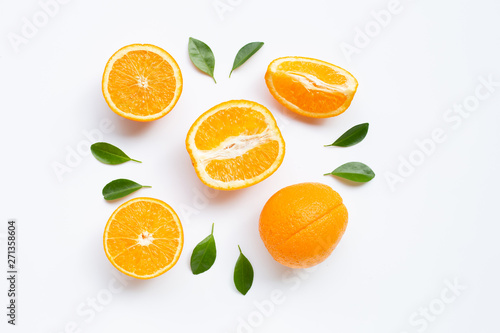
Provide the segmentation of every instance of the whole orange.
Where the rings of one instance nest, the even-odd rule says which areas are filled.
[[[318,183],[302,183],[286,187],[278,191],[267,201],[260,215],[259,227],[260,235],[267,249],[274,259],[283,265],[293,268],[307,268],[318,264],[325,260],[333,251],[342,237],[347,227],[348,213],[340,195],[329,186]]]

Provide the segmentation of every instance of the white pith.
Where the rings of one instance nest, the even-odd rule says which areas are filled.
[[[154,240],[153,234],[149,233],[148,231],[144,231],[139,235],[137,243],[142,246],[149,246]]]
[[[213,160],[232,159],[243,155],[247,152],[261,145],[270,141],[275,140],[276,135],[269,130],[267,130],[261,133],[253,135],[243,135],[235,137],[230,137],[223,141],[217,148],[210,150],[197,150],[195,154],[197,156],[199,165],[205,167],[209,162]]]
[[[139,76],[137,76],[138,84],[138,86],[142,88],[147,89],[149,85],[148,82],[148,78],[141,75]]]
[[[287,75],[298,81],[309,91],[321,91],[327,93],[335,92],[339,92],[345,95],[349,90],[346,85],[335,85],[329,84],[325,82],[310,74],[297,72],[283,72]]]
[[[109,76],[115,62],[128,54],[128,52],[142,50],[158,54],[167,62],[170,64],[173,70],[176,83],[176,87],[172,101],[162,111],[157,114],[149,115],[139,117],[135,120],[144,121],[148,121],[160,118],[169,112],[169,111],[177,102],[182,91],[182,75],[176,61],[171,56],[171,55],[162,49],[153,45],[145,44],[133,44],[124,47],[116,52],[110,59],[106,65],[103,76],[102,86],[106,101],[114,112],[125,117],[129,116],[129,113],[123,111],[118,108],[112,99],[107,88],[109,81]],[[149,87],[148,81],[145,77],[138,75],[137,78],[137,85],[145,89]]]
[[[357,80],[347,71],[340,67],[321,61],[315,59],[299,57],[283,57],[275,60],[271,63],[268,69],[268,72],[281,73],[291,76],[305,87],[309,91],[320,91],[330,93],[337,91],[342,93],[346,96],[353,96],[354,93],[358,85]],[[303,62],[305,61],[321,65],[328,66],[338,73],[344,75],[346,79],[345,83],[341,85],[332,85],[327,83],[308,73],[292,72],[286,72],[279,69],[280,65],[284,62]],[[300,114],[316,117],[331,117],[328,112],[323,115],[303,110],[301,108],[287,100],[283,100],[279,102],[283,104],[288,108]],[[352,99],[348,98],[342,106],[335,110],[337,114],[342,113],[349,106]],[[266,82],[271,90],[276,91],[273,80],[268,80],[266,74]]]
[[[107,257],[119,271],[129,276],[141,279],[148,279],[162,274],[176,264],[182,252],[183,246],[182,246],[184,239],[184,234],[181,222],[178,216],[172,208],[161,200],[151,198],[140,197],[132,199],[119,206],[113,213],[107,223],[104,232],[104,249]],[[138,201],[148,201],[152,203],[160,204],[170,212],[179,229],[180,233],[178,240],[181,244],[174,255],[171,264],[156,272],[150,275],[138,275],[133,272],[128,271],[117,265],[115,261],[116,256],[112,256],[110,255],[107,241],[109,230],[113,221],[114,221],[117,213],[128,206],[133,204]],[[155,231],[151,233],[144,231],[138,236],[136,243],[129,248],[129,249],[138,245],[145,246],[152,244],[155,239],[166,239],[164,238],[154,238]],[[113,237],[108,238],[113,240]]]
[[[206,168],[209,163],[214,160],[234,159],[263,144],[272,141],[277,141],[279,145],[279,151],[276,160],[282,161],[284,153],[284,144],[279,130],[271,113],[263,107],[262,111],[257,109],[264,115],[267,126],[266,130],[261,133],[250,135],[242,135],[225,139],[218,147],[210,150],[201,150],[197,148],[194,139],[196,135],[196,130],[191,131],[187,139],[188,147],[192,154],[194,165],[201,179],[212,187],[224,190],[248,186],[249,179],[236,180],[228,182],[214,179],[206,172]],[[228,107],[228,101],[202,115],[192,126],[197,127],[212,115]],[[260,175],[252,178],[262,177],[263,180],[275,171],[277,168],[274,163],[270,168],[266,170]],[[245,101],[231,101],[237,102],[237,106],[245,107]],[[254,103],[249,103],[248,107],[255,108]]]

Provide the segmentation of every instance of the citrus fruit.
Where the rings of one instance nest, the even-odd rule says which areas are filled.
[[[132,44],[124,47],[117,51],[108,61],[103,74],[102,89],[105,100],[111,109],[120,116],[137,121],[151,121],[162,117],[172,110],[180,97],[183,85],[181,71],[175,60],[164,50],[156,46],[148,44]]]
[[[307,268],[318,264],[325,260],[333,251],[342,237],[347,226],[348,214],[339,194],[328,186],[318,183],[302,183],[286,187],[278,191],[267,201],[260,215],[259,227],[260,235],[267,249],[274,259],[283,265],[293,268]]]
[[[248,187],[262,181],[276,171],[283,161],[285,150],[285,144],[279,129],[274,118],[269,110],[263,106],[255,102],[243,100],[234,100],[219,104],[201,115],[190,128],[186,140],[186,146],[196,172],[201,181],[209,187],[222,190],[231,190]]]
[[[124,274],[141,279],[149,279],[163,274],[175,265],[179,258],[183,247],[183,230],[180,220],[172,208],[164,202],[157,199],[141,197],[132,199],[122,204],[113,212],[106,225],[103,239],[106,256],[115,267]]]
[[[290,110],[304,116],[318,118],[334,117],[344,112],[350,106],[358,85],[357,81],[349,72],[335,65],[319,60],[301,57],[284,57],[273,60],[268,67],[265,78],[269,91],[278,102]]]

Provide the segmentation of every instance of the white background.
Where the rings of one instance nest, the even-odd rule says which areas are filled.
[[[371,12],[387,8],[389,1],[307,1],[221,0],[187,1],[75,0],[60,5],[56,14],[15,50],[8,37],[21,34],[25,18],[30,21],[43,10],[37,0],[0,0],[1,172],[0,176],[1,266],[5,272],[6,219],[17,218],[19,226],[19,268],[18,327],[6,325],[6,279],[0,283],[1,332],[70,332],[75,324],[81,332],[311,332],[376,333],[451,332],[499,332],[500,256],[498,213],[500,86],[460,123],[444,119],[452,105],[472,101],[480,76],[500,82],[500,3],[494,0],[468,1],[401,0],[399,13],[380,31],[373,30],[368,45],[355,44],[357,29],[376,28]],[[266,105],[275,115],[286,142],[286,158],[278,171],[264,182],[247,189],[205,197],[206,188],[197,178],[183,143],[189,127],[200,114],[216,104],[231,99],[250,99]],[[103,186],[114,178],[128,178],[154,187],[129,196],[150,196],[167,201],[180,215],[185,231],[184,251],[177,265],[163,276],[147,281],[132,280],[109,300],[109,282],[115,282],[115,268],[107,261],[102,248],[102,233],[108,217],[121,202],[105,203],[100,193]],[[327,183],[341,194],[350,214],[346,234],[331,257],[312,271],[291,270],[275,262],[266,250],[258,234],[258,218],[263,205],[272,194],[286,185],[309,181]],[[153,43],[167,50],[178,62],[184,78],[184,90],[176,107],[165,118],[146,124],[131,122],[112,113],[101,95],[101,76],[107,60],[118,48],[131,43]],[[346,68],[359,80],[359,89],[350,108],[341,116],[325,120],[302,119],[287,112],[270,96],[263,78],[267,66],[273,59],[290,54],[318,58]],[[86,152],[59,182],[53,167],[55,163],[67,164],[68,150],[87,145],[84,132],[99,130],[101,121],[109,120],[115,128],[102,139],[118,146],[144,164],[102,165]],[[188,265],[193,247],[208,234],[214,221],[218,255],[215,265],[206,273],[194,277]],[[397,174],[402,159],[422,157],[415,140],[429,139],[433,130],[441,128],[447,137],[392,189],[386,178],[389,173]],[[217,84],[193,67],[187,55],[187,45],[190,35],[209,44],[215,53]],[[372,182],[356,186],[322,174],[348,161],[361,161],[371,166],[378,175]],[[255,268],[254,286],[245,297],[237,292],[231,280],[239,244]],[[370,131],[363,143],[351,148],[324,148],[352,125],[369,121]],[[250,41],[265,41],[265,47],[227,79],[237,49]],[[452,296],[445,281],[465,287],[443,309],[441,295]],[[89,302],[98,296],[107,302],[99,311],[90,310]],[[340,49],[343,42],[360,48],[349,58]],[[269,306],[272,293],[282,293],[280,304]],[[420,316],[417,311],[431,307],[432,320]],[[229,5],[231,10],[219,14],[213,4]]]

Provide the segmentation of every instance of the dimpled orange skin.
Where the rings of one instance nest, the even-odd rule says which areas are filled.
[[[284,265],[291,268],[305,268],[314,266],[324,261],[333,251],[341,239],[346,229],[348,220],[348,213],[340,195],[329,186],[318,183],[301,183],[286,187],[277,192],[267,201],[260,215],[259,227],[260,235],[268,251],[275,260]]]

